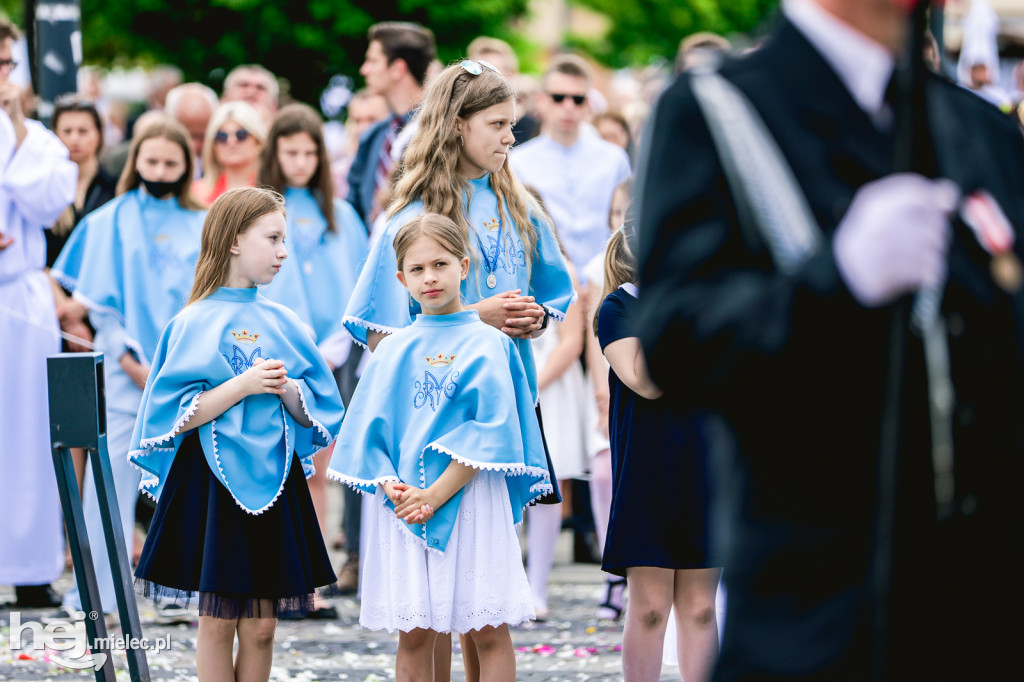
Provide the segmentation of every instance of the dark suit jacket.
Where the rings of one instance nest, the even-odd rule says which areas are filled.
[[[998,290],[989,273],[989,258],[963,223],[955,225],[949,259],[950,280],[944,300],[957,401],[955,430],[957,514],[947,524],[936,523],[924,363],[921,340],[906,330],[898,435],[898,489],[887,631],[873,622],[873,596],[881,583],[872,574],[877,517],[880,435],[894,306],[868,311],[854,301],[837,271],[830,244],[791,276],[776,271],[762,243],[743,237],[723,171],[685,75],[663,93],[646,134],[650,136],[639,194],[641,336],[654,380],[682,406],[717,409],[730,432],[716,445],[715,533],[729,593],[726,627],[717,679],[868,680],[877,633],[885,633],[887,679],[971,679],[986,665],[998,665],[1002,678],[1019,677],[1021,662],[1010,656],[1010,635],[992,624],[999,613],[1018,613],[1024,601],[1012,558],[1024,554],[1021,482],[1024,435],[1024,377],[1020,328],[1024,300]],[[795,27],[783,20],[766,46],[746,58],[724,65],[721,72],[748,95],[781,147],[824,234],[831,237],[859,186],[893,172],[893,135],[877,129],[824,60]],[[940,172],[968,192],[984,187],[996,197],[1018,230],[1024,232],[1024,140],[1008,118],[972,94],[934,77],[927,85]]]
[[[369,229],[368,216],[373,204],[376,186],[376,171],[379,152],[384,140],[390,118],[374,124],[362,133],[356,154],[348,174],[349,193],[347,200],[355,209]]]

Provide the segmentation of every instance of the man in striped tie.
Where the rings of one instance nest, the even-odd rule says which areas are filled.
[[[434,37],[431,31],[417,24],[406,22],[382,22],[370,27],[368,34],[369,44],[360,73],[364,78],[368,90],[386,98],[392,115],[368,129],[361,137],[356,157],[349,172],[349,201],[369,227],[382,209],[377,197],[387,182],[392,164],[392,148],[398,134],[422,99],[428,67],[436,55]]]

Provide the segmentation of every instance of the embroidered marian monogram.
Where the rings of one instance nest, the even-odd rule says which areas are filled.
[[[233,345],[233,357],[224,356],[231,366],[236,376],[241,374],[253,366],[253,363],[256,358],[262,358],[262,352],[260,347],[256,347],[249,356],[243,350],[236,345]]]
[[[458,386],[455,380],[461,372],[450,370],[441,376],[440,380],[430,371],[426,369],[423,381],[415,381],[414,407],[418,409],[429,403],[432,410],[436,412],[443,396],[453,398]],[[454,361],[456,354],[447,355],[441,352],[434,356],[425,356],[426,362],[432,367],[447,367]]]
[[[170,237],[164,234],[154,236],[150,242],[149,247],[149,263],[151,268],[158,274],[163,274],[171,269],[184,267],[186,264],[175,250],[174,245]]]
[[[509,234],[499,231],[497,235],[486,234],[486,247],[481,239],[481,248],[490,273],[495,272],[499,267],[507,273],[513,275],[521,268],[526,268],[526,261],[525,252],[520,241],[513,234]],[[500,228],[498,222],[492,219],[483,223],[486,229],[491,230]]]
[[[453,398],[458,387],[456,379],[459,375],[460,371],[450,371],[446,373],[439,379],[427,369],[423,381],[415,381],[414,386],[416,390],[414,397],[414,407],[418,409],[429,403],[432,410],[436,411],[441,401],[442,397]]]

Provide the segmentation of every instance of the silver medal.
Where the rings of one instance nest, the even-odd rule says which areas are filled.
[[[497,281],[495,275],[492,273],[487,276],[486,282],[487,286],[492,289],[496,287]]]

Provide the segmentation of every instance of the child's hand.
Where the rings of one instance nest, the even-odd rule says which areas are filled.
[[[429,505],[424,504],[410,516],[412,517],[405,520],[407,524],[412,525],[423,523],[432,518],[434,511]]]
[[[398,518],[409,523],[421,523],[433,514],[433,509],[440,505],[433,498],[430,490],[412,487],[407,487],[407,489],[401,492],[395,507],[395,511]]]
[[[286,391],[284,387],[287,382],[287,371],[280,360],[258,358],[254,361],[251,367],[244,372],[238,377],[242,384],[246,395],[252,395],[262,393],[269,393],[282,396]]]
[[[389,481],[382,484],[381,487],[390,501],[397,506],[401,493],[411,487],[407,484],[397,481]]]

